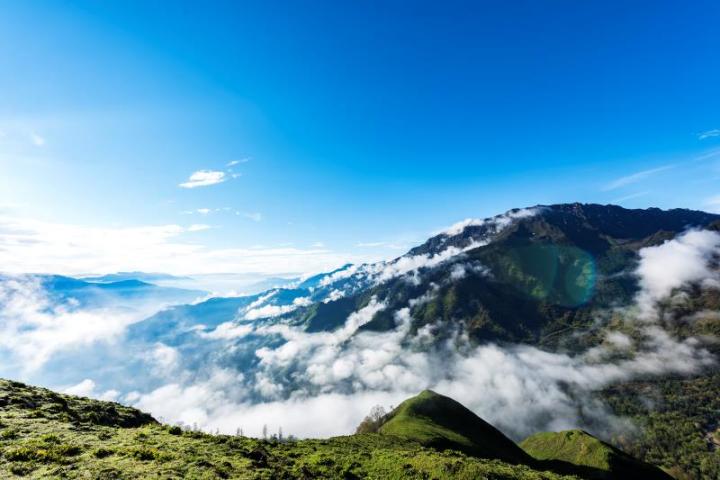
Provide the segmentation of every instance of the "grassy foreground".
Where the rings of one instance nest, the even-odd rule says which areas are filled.
[[[500,461],[471,457],[456,451],[439,451],[393,435],[367,434],[327,439],[277,443],[249,438],[188,432],[158,423],[148,415],[120,405],[64,395],[0,379],[0,478],[76,478],[99,479],[167,478],[207,479],[220,478],[254,479],[287,478],[365,478],[388,479],[420,478],[495,479],[567,479],[575,477],[540,471],[524,465],[511,465]]]

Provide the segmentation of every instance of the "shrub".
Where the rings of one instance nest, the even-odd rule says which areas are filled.
[[[8,430],[3,430],[0,434],[0,438],[4,440],[10,440],[15,439],[18,437],[18,433],[16,430],[10,429],[6,429]]]
[[[95,457],[100,459],[105,458],[114,454],[114,450],[105,448],[98,448],[94,453]]]
[[[379,429],[382,425],[387,414],[382,406],[376,404],[371,410],[368,416],[366,416],[356,429],[356,434],[369,433],[377,433]]]

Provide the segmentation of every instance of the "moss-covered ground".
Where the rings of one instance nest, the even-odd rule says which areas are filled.
[[[63,395],[13,382],[0,380],[0,477],[108,479],[160,478],[195,479],[229,478],[244,479],[345,478],[403,479],[408,478],[439,479],[568,479],[573,477],[535,470],[528,466],[507,464],[500,461],[470,457],[456,451],[438,451],[392,435],[366,434],[320,440],[277,442],[240,437],[186,431],[158,423],[146,414],[116,404]]]

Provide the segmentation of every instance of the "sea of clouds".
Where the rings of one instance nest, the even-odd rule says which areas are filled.
[[[55,385],[76,394],[114,400],[139,407],[168,422],[196,425],[204,430],[234,433],[240,428],[248,435],[260,436],[263,425],[302,437],[321,437],[351,433],[372,406],[379,404],[388,408],[426,388],[451,396],[517,440],[538,430],[556,430],[581,427],[602,435],[633,429],[625,419],[615,417],[592,393],[619,381],[668,374],[692,374],[716,362],[698,339],[677,340],[660,326],[658,304],[689,283],[708,288],[720,288],[720,277],[713,265],[720,252],[720,234],[709,231],[691,230],[661,245],[641,250],[636,272],[641,287],[634,303],[622,313],[638,334],[630,336],[619,331],[608,332],[602,345],[578,354],[551,353],[528,345],[472,345],[459,329],[441,344],[431,341],[437,325],[429,325],[411,334],[409,310],[434,296],[436,285],[392,314],[398,327],[382,333],[357,330],[388,305],[377,299],[350,315],[336,331],[309,333],[288,324],[252,321],[259,315],[282,313],[297,304],[272,312],[260,302],[235,321],[223,323],[211,331],[195,331],[198,341],[208,342],[210,353],[202,361],[181,347],[157,342],[142,350],[124,343],[123,331],[148,312],[130,312],[114,307],[91,311],[73,309],[71,305],[53,305],[33,280],[7,280],[0,285],[0,358],[4,361],[3,375],[47,382],[55,355],[99,345],[132,359],[133,370],[123,365],[120,355],[111,356],[118,365],[109,373],[106,365],[93,371],[90,358],[84,358],[75,384]],[[374,274],[381,281],[385,275],[418,276],[417,263],[428,269],[447,258],[442,254],[407,261]],[[132,375],[139,368],[152,380],[134,388],[119,376]],[[254,361],[240,367],[231,361],[245,347]],[[458,277],[469,271],[485,273],[481,265],[469,264],[457,269]],[[272,338],[273,342],[257,343],[261,338]],[[463,255],[460,247],[452,256]]]

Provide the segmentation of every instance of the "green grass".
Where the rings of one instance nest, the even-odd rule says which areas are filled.
[[[428,479],[487,479],[549,480],[577,478],[538,470],[525,465],[512,465],[501,461],[470,457],[456,450],[439,451],[395,435],[367,434],[327,439],[279,443],[248,438],[183,431],[157,423],[151,417],[136,410],[115,404],[57,394],[50,391],[0,379],[0,478],[157,479],[276,479],[342,478],[401,479],[409,478]]]
[[[578,466],[589,467],[588,476],[595,478],[632,478],[655,479],[667,479],[671,478],[661,470],[651,465],[639,461],[610,445],[581,430],[571,430],[560,432],[543,432],[532,435],[519,444],[524,450],[538,460],[566,462]]]
[[[380,432],[416,441],[424,445],[442,449],[455,449],[477,457],[500,459],[512,463],[527,463],[531,460],[518,446],[491,425],[484,421],[464,406],[450,398],[425,389],[420,394],[405,401],[389,414],[388,418],[380,428]]]

